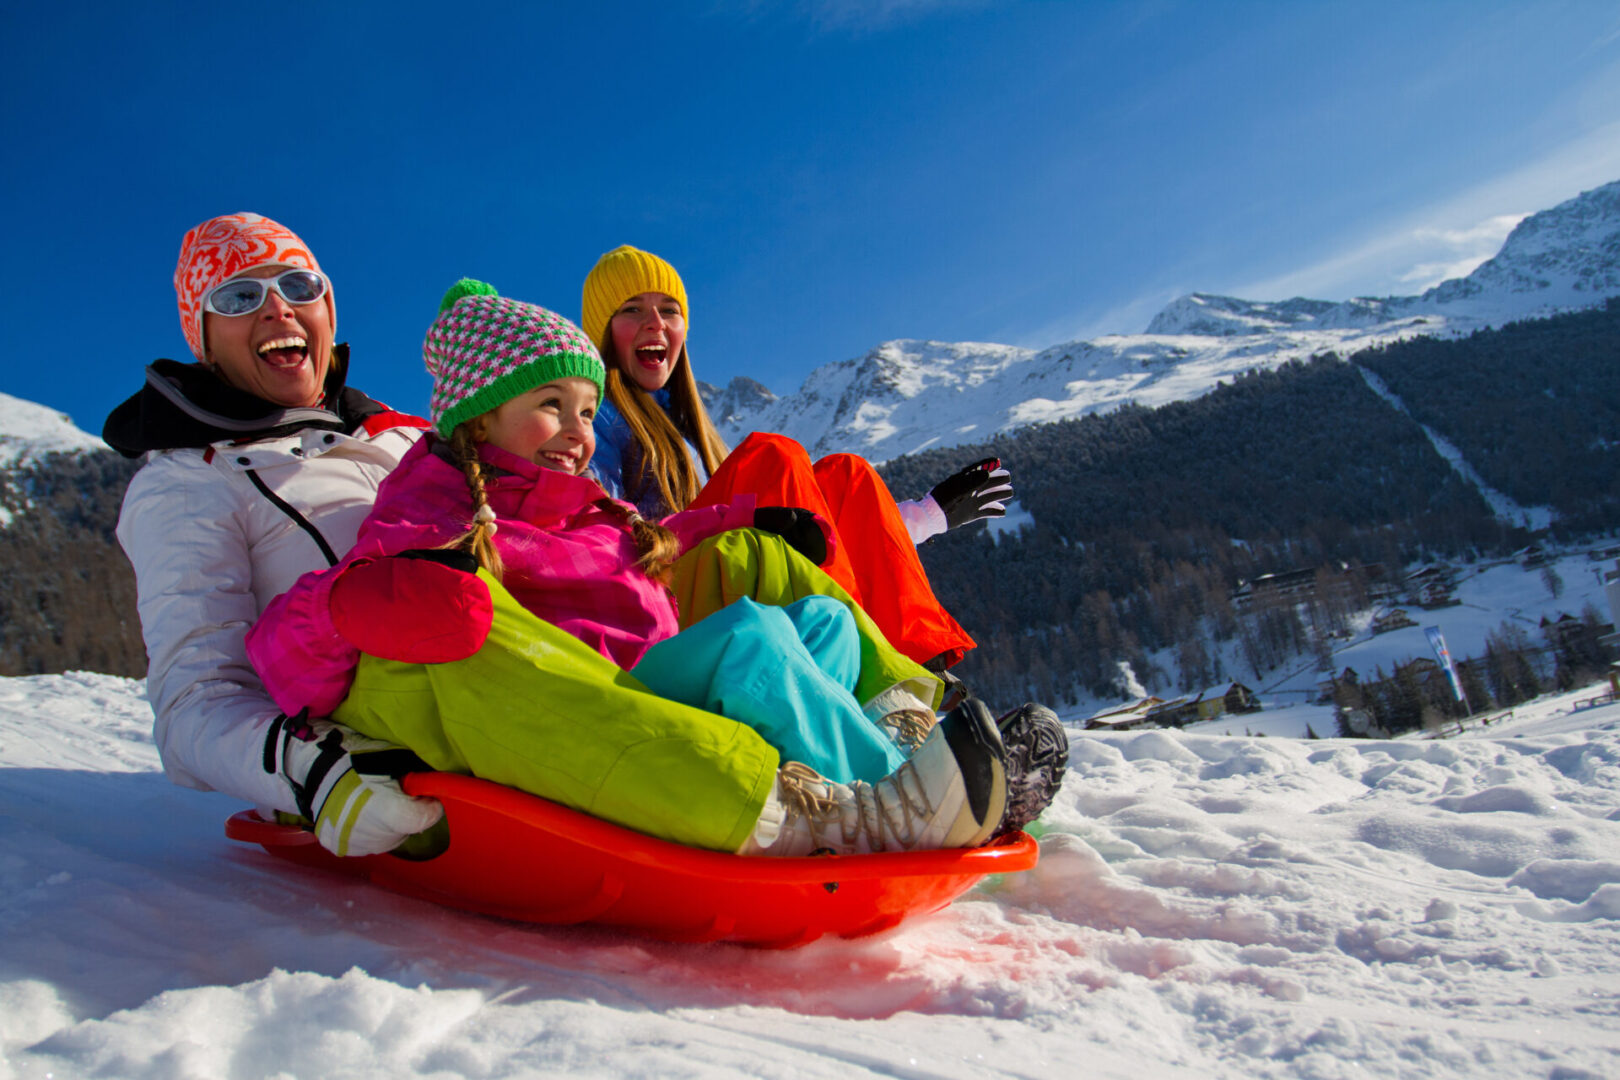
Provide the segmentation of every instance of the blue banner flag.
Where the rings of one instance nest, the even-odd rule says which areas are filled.
[[[1449,680],[1456,699],[1466,706],[1467,702],[1443,636],[1438,626],[1425,627],[1424,632]]]

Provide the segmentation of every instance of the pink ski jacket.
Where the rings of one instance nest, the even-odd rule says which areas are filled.
[[[543,468],[488,444],[479,445],[480,457],[502,473],[486,483],[487,498],[499,521],[494,541],[504,563],[504,585],[527,610],[587,643],[628,671],[651,646],[678,633],[678,612],[670,591],[635,568],[637,549],[625,519],[603,503],[609,501],[596,481]],[[349,566],[411,549],[438,547],[468,530],[473,506],[463,473],[433,451],[439,440],[431,434],[417,442],[379,488],[376,502],[349,554],[334,567],[308,573],[269,605],[247,636],[248,655],[276,704],[290,715],[308,706],[311,716],[327,716],[346,696],[360,654],[334,627],[330,611],[331,586]],[[719,532],[753,525],[754,498],[749,494],[732,503],[676,513],[661,522],[676,533],[684,550]]]

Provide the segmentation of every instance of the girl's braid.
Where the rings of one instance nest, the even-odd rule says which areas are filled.
[[[639,556],[635,566],[647,576],[668,585],[673,565],[681,553],[679,539],[672,531],[660,524],[643,517],[635,510],[611,499],[602,499],[598,504],[614,513],[630,525]]]
[[[484,483],[483,468],[477,449],[481,416],[457,425],[452,434],[449,444],[453,459],[465,475],[475,511],[468,531],[444,546],[464,549],[473,553],[479,564],[498,581],[502,580],[504,569],[501,558],[493,542],[497,527],[494,511],[489,505]]]

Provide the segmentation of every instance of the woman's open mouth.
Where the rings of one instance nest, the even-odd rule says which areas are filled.
[[[647,345],[638,347],[635,351],[638,362],[649,368],[655,368],[664,363],[667,358],[668,348],[664,345]]]
[[[258,346],[257,355],[270,366],[277,369],[290,369],[298,367],[308,359],[306,338],[295,335],[290,335],[265,342]]]

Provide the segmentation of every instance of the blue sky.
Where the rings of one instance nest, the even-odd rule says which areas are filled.
[[[1086,3],[806,0],[672,4],[336,3],[119,5],[69,2],[0,9],[8,56],[0,77],[0,218],[14,255],[0,272],[13,351],[0,390],[62,409],[92,432],[155,356],[186,358],[170,281],[183,230],[216,213],[253,209],[290,225],[311,245],[336,284],[340,338],[355,346],[352,382],[402,409],[426,408],[419,342],[448,283],[465,274],[577,318],[582,279],[600,252],[626,242],[664,254],[684,275],[692,305],[690,345],[699,377],[721,384],[739,373],[792,393],[814,367],[901,337],[1043,345],[1110,332],[1138,332],[1169,298],[1198,289],[1262,299],[1412,293],[1491,254],[1517,218],[1620,176],[1620,10],[1611,2]]]

